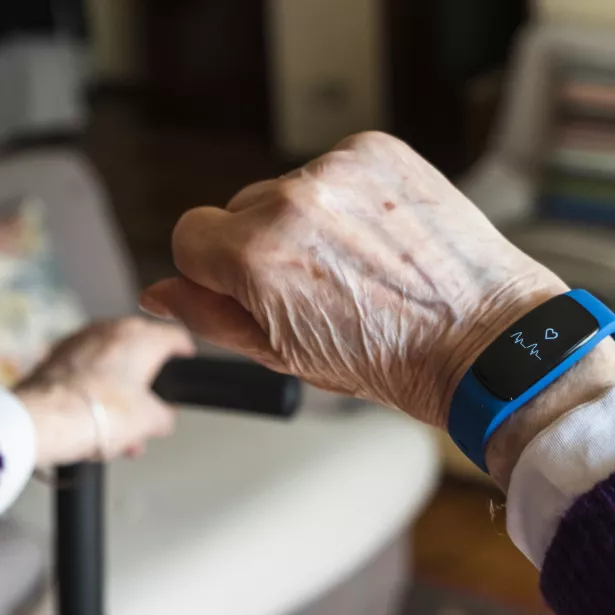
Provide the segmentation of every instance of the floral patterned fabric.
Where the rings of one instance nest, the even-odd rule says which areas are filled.
[[[9,203],[0,201],[0,386],[10,386],[42,358],[51,343],[81,326],[86,320],[76,296],[62,281],[53,263],[52,250],[45,229],[45,204],[38,199],[24,198]]]

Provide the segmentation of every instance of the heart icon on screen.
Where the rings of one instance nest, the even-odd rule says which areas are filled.
[[[558,337],[558,333],[553,329],[552,328],[548,328],[545,332],[545,339],[548,340],[552,340],[557,338]]]

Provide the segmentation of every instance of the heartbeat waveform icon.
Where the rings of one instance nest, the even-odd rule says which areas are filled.
[[[538,360],[542,360],[539,355],[538,344],[534,343],[528,346],[524,345],[523,334],[522,332],[518,332],[511,335],[511,338],[515,339],[515,344],[520,344],[522,348],[526,349],[530,351],[530,356],[535,356]]]

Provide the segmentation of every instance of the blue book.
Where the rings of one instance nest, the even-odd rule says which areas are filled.
[[[566,196],[554,194],[544,194],[539,201],[539,209],[541,216],[560,219],[575,220],[581,220],[589,222],[610,225],[615,225],[615,201],[607,201],[599,199],[584,198],[577,196]]]

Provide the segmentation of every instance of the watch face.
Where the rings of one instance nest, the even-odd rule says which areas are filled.
[[[511,326],[494,341],[481,355],[475,363],[473,369],[475,376],[497,397],[504,400],[513,400],[550,372],[568,356],[595,335],[599,328],[597,320],[583,307],[573,299],[565,295],[560,295],[542,304]]]

